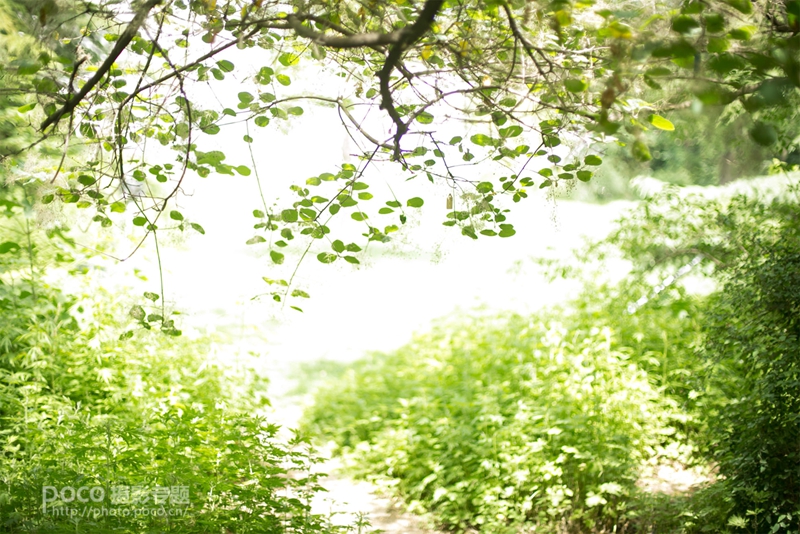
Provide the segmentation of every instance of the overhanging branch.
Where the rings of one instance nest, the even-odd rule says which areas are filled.
[[[403,31],[401,30],[388,33],[382,33],[374,32],[348,35],[344,36],[332,36],[317,32],[303,25],[300,20],[296,15],[289,15],[286,20],[290,27],[294,30],[297,35],[307,38],[320,45],[332,48],[344,49],[366,47],[373,47],[398,43],[402,39]]]
[[[136,34],[150,12],[162,0],[147,0],[137,11],[134,17],[119,37],[112,50],[90,80],[85,83],[82,88],[59,109],[44,120],[41,126],[42,132],[48,127],[56,124],[65,115],[71,113],[74,109],[93,88],[107,74],[111,67]]]

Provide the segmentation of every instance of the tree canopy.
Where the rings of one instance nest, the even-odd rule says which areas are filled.
[[[424,197],[386,199],[377,207],[369,190],[374,163],[393,161],[403,173],[451,185],[456,199],[448,199],[445,225],[458,227],[463,235],[511,237],[516,231],[506,215],[511,205],[529,196],[527,190],[590,181],[607,144],[622,145],[639,162],[652,159],[645,132],[675,130],[670,113],[711,114],[718,122],[744,124],[752,141],[785,165],[796,149],[795,117],[800,83],[800,1],[729,0],[628,2],[489,0],[274,1],[150,0],[139,2],[42,0],[30,4],[4,0],[1,20],[6,38],[1,45],[3,136],[0,154],[7,170],[25,165],[25,158],[40,148],[60,155],[51,175],[39,175],[41,202],[61,201],[96,211],[95,223],[111,227],[114,214],[130,213],[144,240],[166,222],[203,233],[203,225],[188,220],[172,205],[187,175],[252,174],[249,166],[226,161],[226,146],[207,152],[198,147],[199,138],[218,135],[234,122],[265,129],[300,116],[309,105],[334,106],[360,154],[358,165],[347,163],[292,187],[294,203],[276,208],[252,206],[258,233],[248,243],[268,245],[273,262],[281,264],[290,241],[300,236],[308,242],[300,248],[326,264],[340,259],[355,264],[365,242],[384,242],[407,221],[405,210],[422,207]],[[233,101],[212,102],[198,96],[197,88],[233,77],[241,88]],[[297,77],[316,72],[341,77],[342,85],[298,90]],[[364,243],[332,232],[334,221],[350,218],[362,224]],[[503,177],[480,179],[464,170],[490,161],[507,171]],[[444,132],[459,121],[480,125],[481,132],[467,137]],[[278,288],[272,296],[278,301],[289,295],[291,280],[270,280]],[[248,132],[241,143],[254,141]]]

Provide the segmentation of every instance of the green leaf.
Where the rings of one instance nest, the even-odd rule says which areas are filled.
[[[32,110],[36,107],[37,103],[33,102],[19,107],[17,109],[18,112],[22,113],[26,113]]]
[[[287,112],[291,115],[295,116],[299,116],[303,115],[304,111],[302,107],[298,106],[288,107]]]
[[[576,93],[580,93],[586,91],[588,88],[588,84],[585,80],[574,78],[564,80],[564,84],[566,89],[571,92]]]
[[[170,218],[177,221],[183,221],[184,219],[183,215],[180,212],[173,210],[169,213]]]
[[[159,295],[155,293],[151,292],[144,292],[144,294],[143,294],[145,298],[154,302],[158,300],[159,299]]]
[[[720,37],[712,37],[708,40],[707,49],[709,53],[720,53],[724,52],[729,49],[730,43],[728,39]]]
[[[270,257],[271,259],[274,263],[279,265],[283,263],[285,258],[284,254],[274,250],[270,250]]]
[[[0,244],[0,254],[3,254],[20,250],[20,245],[14,242],[7,241]]]
[[[705,25],[706,31],[710,33],[719,33],[725,30],[725,19],[721,14],[717,13],[711,13],[704,16],[703,18]]]
[[[281,218],[284,222],[289,223],[297,222],[298,218],[298,213],[296,209],[286,209],[281,212]]]
[[[275,77],[279,83],[284,86],[288,86],[291,84],[291,80],[289,76],[283,74],[279,74]]]
[[[602,164],[602,160],[599,156],[595,155],[589,155],[584,158],[584,162],[586,165],[597,166],[601,165]]]
[[[542,139],[543,144],[548,148],[552,148],[560,145],[561,141],[559,137],[554,135],[545,135]]]
[[[36,73],[41,69],[41,65],[38,63],[25,60],[17,67],[17,75],[31,75]]]
[[[648,118],[648,122],[656,128],[667,131],[674,131],[674,125],[667,119],[661,116],[655,114],[651,114]]]
[[[723,2],[729,5],[744,14],[751,14],[753,10],[752,4],[750,0],[723,0]]]
[[[407,201],[407,206],[415,208],[420,208],[424,205],[424,201],[422,198],[418,197],[413,197]]]
[[[241,175],[244,176],[248,176],[252,173],[249,167],[243,165],[241,165],[233,168]]]
[[[246,244],[249,245],[261,243],[265,242],[266,240],[264,237],[260,236],[254,236],[246,241]]]
[[[347,255],[348,256],[344,256],[344,258],[348,263],[355,264],[360,264],[360,262],[357,258],[353,256]]]
[[[247,104],[251,103],[254,99],[254,97],[251,93],[247,92],[239,92],[238,95],[240,102]]]
[[[318,253],[317,258],[321,263],[328,264],[334,262],[337,258],[338,257],[334,254],[328,253]]]
[[[221,71],[226,72],[232,72],[234,69],[234,64],[231,62],[227,60],[222,60],[217,62],[217,65]]]
[[[700,22],[696,19],[688,15],[681,15],[673,18],[671,27],[673,31],[683,34],[689,34],[700,28]]]
[[[205,231],[202,226],[196,223],[190,223],[191,228],[203,235],[205,234]]]
[[[419,114],[418,114],[415,119],[416,121],[422,124],[430,124],[434,121],[434,116],[431,114],[427,112],[423,112]]]
[[[735,40],[746,41],[750,40],[758,29],[753,26],[743,26],[743,27],[731,29],[728,33],[728,37]]]
[[[255,118],[254,122],[256,126],[263,127],[267,126],[269,123],[269,118],[265,116],[259,116]]]
[[[94,184],[97,180],[94,178],[90,176],[86,175],[82,175],[77,178],[79,183],[85,186],[90,186]]]
[[[146,314],[143,308],[138,305],[133,305],[129,311],[129,315],[135,319],[139,321],[144,320]]]
[[[471,142],[479,146],[492,146],[495,144],[495,140],[487,135],[481,134],[476,134],[470,137]]]
[[[362,212],[355,212],[351,214],[351,218],[357,221],[362,221],[367,220],[368,216]]]
[[[278,58],[278,60],[282,65],[287,67],[295,65],[299,62],[299,57],[292,53],[287,52],[282,54]]]
[[[512,224],[500,224],[500,231],[498,235],[502,238],[514,236],[516,232]]]
[[[147,223],[147,219],[142,216],[138,216],[133,218],[133,224],[136,226],[143,226]]]
[[[128,330],[119,336],[119,340],[122,341],[129,339],[133,337],[134,333],[132,330]]]
[[[491,182],[485,181],[481,182],[476,185],[476,190],[480,193],[484,194],[491,193],[493,190],[493,185]]]
[[[593,174],[591,171],[583,170],[581,170],[576,173],[577,177],[580,181],[587,182],[592,178]]]
[[[504,139],[509,138],[515,137],[521,135],[523,131],[522,127],[518,125],[513,125],[506,128],[499,129],[500,136]]]

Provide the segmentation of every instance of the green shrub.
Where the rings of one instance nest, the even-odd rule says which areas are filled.
[[[611,528],[621,522],[642,461],[655,455],[672,430],[669,424],[672,408],[625,352],[612,349],[612,334],[608,329],[566,330],[562,325],[512,316],[466,320],[441,326],[394,353],[370,358],[318,393],[316,405],[308,412],[306,428],[354,452],[363,474],[385,477],[410,503],[432,511],[445,527],[463,531],[476,526],[487,532],[518,532],[520,528]]]
[[[684,501],[684,528],[691,532],[796,532],[800,523],[800,418],[800,356],[798,340],[800,329],[800,215],[796,175],[793,180],[760,180],[738,186],[740,193],[722,189],[707,196],[670,190],[646,202],[620,222],[619,230],[602,247],[596,247],[591,254],[617,253],[632,263],[632,286],[652,276],[663,279],[696,257],[704,260],[698,270],[714,282],[714,291],[700,306],[701,341],[683,366],[693,372],[685,387],[664,381],[673,397],[694,415],[691,441],[718,473],[717,479]],[[657,378],[657,370],[640,361],[638,365]],[[666,300],[662,293],[653,300]]]
[[[124,329],[115,301],[121,297],[96,290],[92,297],[69,296],[45,283],[41,263],[57,235],[46,236],[21,214],[23,206],[18,197],[1,198],[7,224],[0,231],[0,532],[129,533],[154,532],[197,533],[308,533],[352,531],[348,528],[332,526],[328,517],[311,514],[310,498],[322,489],[309,468],[316,461],[307,443],[295,438],[287,443],[278,437],[278,428],[257,415],[264,398],[266,380],[247,368],[246,362],[216,361],[210,338],[192,340],[144,330],[119,338]],[[54,497],[43,510],[45,487],[102,488],[103,498],[82,502]],[[120,487],[133,499],[146,498],[147,502],[120,503]],[[177,503],[163,491],[168,489],[180,498]]]
[[[716,363],[713,384],[724,392],[727,401],[712,417],[714,445],[713,456],[724,478],[720,483],[730,494],[734,504],[731,524],[758,533],[797,531],[800,526],[800,240],[796,228],[786,228],[776,240],[762,240],[727,277],[727,282],[715,300],[707,334],[706,351]]]

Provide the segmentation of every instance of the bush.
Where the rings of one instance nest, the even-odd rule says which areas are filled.
[[[752,187],[739,186],[739,193],[721,190],[712,195],[687,195],[674,189],[656,197],[620,222],[620,228],[604,246],[616,249],[633,264],[632,278],[642,280],[653,274],[662,279],[693,258],[704,258],[702,271],[714,282],[714,293],[701,305],[702,340],[686,368],[694,370],[689,389],[667,384],[676,399],[696,415],[692,440],[718,472],[717,480],[685,501],[685,528],[692,532],[795,532],[800,526],[800,418],[798,335],[800,331],[800,214],[796,181],[780,179],[754,181]],[[644,363],[639,364],[653,376],[658,376]]]
[[[766,240],[759,243],[727,277],[726,285],[715,300],[707,335],[706,352],[717,363],[713,384],[724,391],[727,402],[712,416],[715,444],[713,456],[724,479],[720,482],[731,495],[734,505],[730,524],[757,533],[796,531],[800,528],[800,242],[796,228],[786,228],[776,241]]]
[[[313,433],[330,438],[346,450],[353,451],[363,474],[383,477],[412,504],[432,511],[444,526],[461,532],[476,526],[488,532],[517,532],[522,528],[612,528],[624,521],[624,509],[634,491],[639,468],[668,438],[672,408],[625,352],[612,349],[612,334],[608,329],[566,330],[561,324],[511,316],[467,320],[439,327],[391,355],[375,355],[317,394],[317,402],[307,415],[306,428]]]
[[[46,284],[39,262],[53,243],[19,216],[23,205],[14,197],[2,199],[14,242],[0,237],[0,532],[129,533],[152,532],[200,533],[217,532],[297,533],[340,532],[349,529],[331,526],[329,518],[310,513],[310,497],[322,490],[310,468],[315,459],[308,445],[297,438],[287,443],[278,438],[278,428],[257,415],[267,383],[241,364],[212,362],[210,338],[192,340],[144,330],[120,337],[123,327],[113,302],[121,297],[99,293],[88,300],[70,296]],[[67,493],[43,506],[45,487],[102,488],[100,501],[77,502]],[[29,247],[16,245],[31,238]]]

